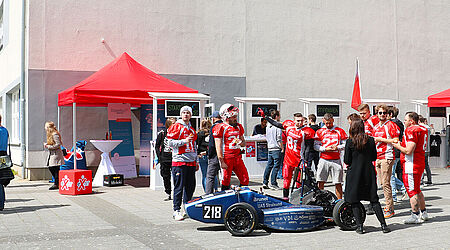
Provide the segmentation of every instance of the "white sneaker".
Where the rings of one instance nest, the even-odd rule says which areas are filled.
[[[410,217],[403,222],[406,224],[418,224],[423,223],[423,221],[420,217],[420,216],[413,213],[411,213],[411,217]]]
[[[181,209],[181,215],[183,216],[183,220],[184,219],[190,218],[189,217],[186,212],[185,208],[185,204],[182,204]]]
[[[425,212],[422,212],[420,216],[421,220],[426,221],[428,221],[430,218],[428,215],[427,211],[423,211]]]
[[[273,185],[269,184],[269,188],[273,190],[281,190],[281,188],[277,185]]]
[[[181,212],[179,211],[174,211],[173,216],[173,217],[176,221],[180,221],[184,220],[184,218]]]

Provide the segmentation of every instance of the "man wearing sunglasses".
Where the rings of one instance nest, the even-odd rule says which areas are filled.
[[[395,159],[395,155],[392,144],[398,142],[400,131],[398,127],[395,123],[388,119],[388,113],[387,115],[388,108],[386,104],[381,104],[376,107],[379,123],[373,128],[373,134],[376,144],[377,152],[376,169],[383,188],[385,200],[384,217],[387,218],[391,218],[394,214],[394,209],[391,182],[392,169]]]
[[[364,122],[365,132],[370,136],[372,136],[374,127],[379,123],[379,119],[377,115],[371,115],[369,105],[367,104],[361,104],[358,108],[361,118]]]

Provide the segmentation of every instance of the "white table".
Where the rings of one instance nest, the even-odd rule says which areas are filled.
[[[99,165],[95,176],[92,183],[92,186],[103,186],[103,181],[104,175],[116,174],[116,173],[113,167],[109,154],[116,146],[120,144],[123,140],[90,140],[90,141],[96,148],[102,152],[101,157],[101,161]]]

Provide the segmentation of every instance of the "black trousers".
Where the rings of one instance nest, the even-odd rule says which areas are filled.
[[[49,168],[48,168],[52,175],[55,181],[54,184],[57,186],[59,186],[59,176],[60,166],[49,166]]]
[[[370,206],[372,206],[376,215],[377,218],[381,225],[386,225],[386,223],[382,209],[380,204],[377,200],[377,202],[370,202]],[[352,209],[355,219],[356,224],[359,226],[363,225],[362,220],[362,211],[358,208],[363,205],[359,202],[355,202],[357,203],[351,203],[352,207]]]
[[[170,195],[171,193],[171,176],[172,162],[161,162],[160,165],[160,173],[163,179],[165,191],[166,194]]]
[[[312,164],[314,161],[315,168],[316,170],[319,162],[320,156],[319,152],[313,151],[315,152],[309,152],[308,156],[306,157],[307,159],[307,167],[310,169],[312,169]]]

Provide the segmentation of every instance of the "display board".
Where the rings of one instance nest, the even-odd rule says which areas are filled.
[[[192,108],[193,112],[192,118],[200,118],[200,102],[198,101],[180,101],[166,100],[165,105],[165,117],[180,117],[180,109],[184,106],[189,106]]]
[[[252,104],[252,117],[260,117],[260,115],[256,112],[258,112],[258,108],[261,108],[264,112],[264,114],[269,115],[271,110],[278,110],[278,105],[276,104]]]
[[[430,107],[429,110],[430,117],[446,117],[446,108],[444,107]]]
[[[316,108],[316,113],[318,117],[323,117],[326,113],[330,113],[334,116],[332,117],[339,117],[340,114],[339,105],[317,105]]]

